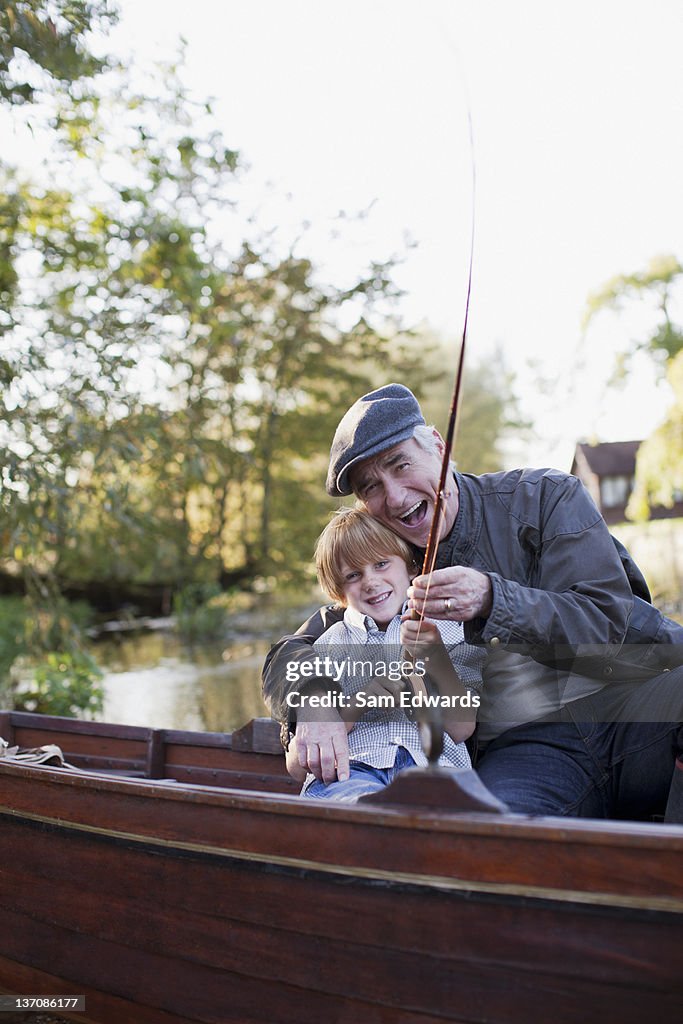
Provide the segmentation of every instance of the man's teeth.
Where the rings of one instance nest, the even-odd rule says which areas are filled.
[[[411,508],[399,516],[400,519],[404,521],[408,520],[411,515],[416,512],[422,503],[422,499],[414,504]]]

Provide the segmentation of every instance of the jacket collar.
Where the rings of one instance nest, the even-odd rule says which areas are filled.
[[[459,496],[459,506],[455,521],[449,534],[439,544],[436,562],[437,569],[460,564],[469,565],[477,547],[482,524],[481,498],[477,489],[473,486],[471,478],[456,472],[454,476]]]

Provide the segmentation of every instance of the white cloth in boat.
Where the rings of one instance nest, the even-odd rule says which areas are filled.
[[[338,681],[344,694],[351,696],[367,687],[373,677],[386,678],[393,666],[404,660],[400,639],[400,614],[393,618],[383,633],[370,617],[347,607],[343,620],[332,625],[314,644],[316,653],[333,659],[337,667]],[[419,767],[428,764],[421,743],[417,724],[408,718],[400,707],[390,709],[368,708],[349,734],[350,759],[379,768],[392,768],[400,746],[405,748]],[[464,685],[474,691],[480,688],[482,656],[478,650],[465,642],[461,623],[440,620],[437,625],[449,656]],[[438,764],[446,767],[471,768],[470,756],[464,743],[457,743],[445,733],[443,753]]]

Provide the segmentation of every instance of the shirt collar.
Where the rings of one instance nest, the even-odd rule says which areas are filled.
[[[384,633],[395,620],[393,618],[388,626],[381,630],[372,618],[361,613],[354,609],[347,607],[344,614],[344,620],[349,625],[367,632],[376,630]],[[402,612],[406,610],[407,602],[403,606]]]
[[[372,628],[378,628],[371,618],[350,607],[347,607],[344,614],[344,619],[348,624],[365,632]]]

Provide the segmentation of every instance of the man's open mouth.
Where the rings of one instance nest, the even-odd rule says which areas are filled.
[[[414,527],[419,525],[424,521],[428,508],[427,500],[421,500],[416,503],[404,513],[398,517],[402,523],[410,527]]]

